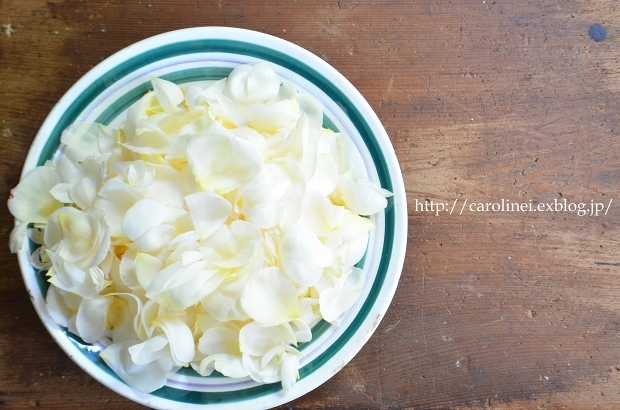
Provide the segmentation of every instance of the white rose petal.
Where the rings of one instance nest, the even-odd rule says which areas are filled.
[[[185,199],[192,221],[201,240],[207,238],[221,227],[228,217],[232,209],[232,205],[218,194],[211,192],[200,192],[186,196]]]
[[[98,341],[103,338],[107,329],[107,317],[114,298],[103,296],[99,296],[92,299],[84,299],[81,304],[77,312],[76,321],[76,328],[80,337],[87,343],[93,343]]]
[[[351,308],[356,301],[363,288],[364,282],[364,274],[362,270],[354,267],[352,271],[348,276],[345,282],[339,287],[330,288],[322,291],[319,298],[319,303],[322,315],[324,320],[330,322],[334,322],[343,314]]]
[[[19,221],[38,223],[45,223],[51,214],[57,209],[63,206],[49,191],[61,181],[53,168],[42,166],[33,169],[27,173],[16,187],[11,190],[8,206],[10,212]]]
[[[173,112],[177,110],[179,105],[184,101],[183,91],[175,84],[169,81],[161,79],[155,77],[151,77],[151,83],[158,100],[162,108],[167,112]]]
[[[262,169],[262,158],[258,149],[249,142],[235,136],[198,134],[187,139],[187,158],[193,174],[203,191],[215,191],[219,193],[226,193],[251,180]]]
[[[278,267],[265,268],[251,275],[242,292],[241,297],[241,304],[244,309],[250,318],[263,325],[275,325],[291,321],[299,316],[299,307],[297,299],[295,286],[291,279]]]
[[[170,356],[162,356],[147,364],[139,365],[133,362],[129,349],[130,348],[141,343],[139,340],[132,340],[119,343],[112,344],[100,353],[100,356],[111,369],[124,381],[133,388],[139,391],[147,393],[155,390],[163,386],[166,382],[168,373],[172,370],[173,366],[172,360]]]
[[[285,272],[296,282],[300,285],[305,286],[313,286],[320,278],[324,268],[328,266],[332,263],[333,257],[332,251],[325,247],[311,231],[306,229],[290,229],[284,233],[280,246],[280,251],[279,255]]]

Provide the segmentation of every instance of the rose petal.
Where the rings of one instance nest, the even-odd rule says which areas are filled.
[[[263,326],[257,323],[251,322],[241,328],[239,335],[240,351],[245,354],[261,357],[267,353],[273,346],[287,345],[296,343],[295,337],[291,328],[286,326]]]
[[[354,268],[348,276],[344,284],[339,288],[330,288],[322,291],[319,298],[320,309],[324,320],[328,322],[334,322],[354,305],[363,289],[365,276],[363,271],[358,268]]]
[[[251,180],[262,169],[262,157],[257,148],[249,142],[235,136],[210,135],[202,133],[189,137],[187,141],[187,158],[193,174],[203,191],[215,191],[221,194],[228,192]]]
[[[299,308],[297,299],[295,286],[291,279],[279,268],[275,267],[270,267],[262,269],[251,276],[243,289],[241,296],[241,304],[248,316],[257,322],[266,325],[275,325],[291,321],[299,316]]]
[[[163,356],[146,365],[141,365],[135,364],[132,360],[128,349],[133,346],[142,342],[138,340],[132,340],[119,343],[112,344],[100,353],[100,356],[112,370],[117,375],[126,383],[133,388],[141,392],[148,393],[158,389],[166,383],[168,373],[172,370],[173,364],[170,356]]]
[[[201,240],[207,238],[221,227],[228,217],[232,209],[232,205],[225,199],[213,192],[200,192],[186,196],[185,199],[192,221]]]
[[[104,337],[107,326],[107,318],[110,307],[114,298],[104,296],[100,296],[92,299],[84,299],[80,305],[77,313],[76,322],[76,326],[79,335],[86,343],[94,343],[100,340]]]
[[[151,83],[158,100],[162,108],[167,112],[174,112],[178,109],[178,105],[184,101],[183,91],[175,84],[169,81],[154,77],[151,77]]]
[[[159,202],[149,199],[141,199],[135,203],[132,207],[127,210],[123,218],[121,227],[124,234],[130,239],[134,241],[141,237],[151,229],[164,223],[174,221],[174,216],[166,206]]]
[[[333,257],[332,251],[325,247],[312,232],[306,229],[289,229],[284,234],[281,241],[279,257],[281,258],[282,266],[284,270],[294,281],[303,286],[313,286],[320,278],[323,272],[323,268],[328,266],[332,263]]]
[[[352,178],[350,173],[347,174],[339,176],[338,182],[339,198],[348,209],[360,215],[372,215],[384,209],[387,205],[386,197],[393,195],[369,181],[359,178],[355,182]]]
[[[110,229],[110,235],[117,237],[124,236],[122,228],[122,222],[125,215],[130,208],[143,197],[136,189],[117,179],[110,179],[101,187],[98,194],[99,196],[94,202],[93,207],[100,209],[104,212],[105,219]]]
[[[45,166],[32,169],[24,176],[16,187],[12,189],[8,203],[8,208],[11,213],[17,220],[36,223],[45,223],[49,217],[54,211],[63,206],[49,191],[61,181],[53,168]]]
[[[195,355],[194,340],[190,328],[183,321],[176,317],[161,318],[161,317],[154,321],[155,326],[159,327],[166,335],[168,339],[173,363],[178,366],[182,366],[190,362]]]
[[[74,161],[81,162],[87,157],[101,154],[98,141],[101,134],[101,130],[98,124],[85,122],[75,122],[65,129],[61,135],[61,143],[68,145],[64,151],[65,155]]]

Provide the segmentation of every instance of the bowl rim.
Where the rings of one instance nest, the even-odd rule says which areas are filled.
[[[321,366],[321,377],[311,378],[300,388],[261,397],[252,404],[265,408],[280,405],[304,395],[322,384],[346,365],[360,350],[378,326],[393,299],[404,263],[407,239],[407,225],[406,194],[403,180],[396,154],[385,129],[374,111],[359,91],[341,74],[321,58],[297,45],[274,36],[250,30],[227,27],[195,27],[163,33],[135,43],[110,56],[89,71],[68,90],[51,111],[36,135],[25,160],[22,176],[40,162],[39,156],[53,140],[49,138],[67,111],[84,92],[112,69],[127,63],[137,56],[164,46],[174,46],[187,41],[201,39],[239,41],[256,46],[287,53],[292,58],[310,65],[324,76],[351,100],[370,128],[381,155],[385,158],[385,164],[391,190],[394,194],[388,211],[393,213],[394,225],[392,235],[389,239],[392,243],[387,269],[389,273],[381,284],[378,296],[371,306],[365,318],[354,334],[337,353],[337,360],[331,358]],[[28,250],[24,249],[18,256],[21,272],[37,314],[50,334],[70,358],[91,376],[112,390],[138,403],[153,407],[175,408],[175,402],[148,394],[137,392],[114,377],[106,374],[99,374],[99,369],[94,369],[79,356],[75,354],[75,346],[58,326],[49,318],[42,295],[36,293],[31,275],[25,273],[32,270],[28,260]],[[238,406],[240,402],[233,402],[231,407],[226,404],[212,407],[231,408]],[[181,403],[183,408],[191,408],[191,404]]]

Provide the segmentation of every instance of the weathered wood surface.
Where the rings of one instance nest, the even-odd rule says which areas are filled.
[[[497,408],[620,407],[620,247],[620,66],[619,62],[620,4],[613,0],[555,0],[275,1],[198,1],[180,0],[66,1],[3,0],[0,4],[0,154],[0,197],[5,198],[18,179],[29,145],[48,112],[73,83],[104,58],[138,40],[173,29],[206,25],[234,26],[265,32],[293,42],[326,59],[358,88],[381,118],[396,150],[405,179],[409,206],[408,252],[400,284],[391,307],[375,334],[354,360],[323,386],[282,408]],[[0,221],[0,355],[0,405],[9,408],[65,408],[69,405],[90,409],[140,407],[100,385],[76,366],[54,343],[39,321],[25,291],[16,260],[7,247],[12,220],[4,205]],[[502,198],[514,202],[566,200],[573,203],[612,202],[607,215],[583,216],[565,212],[469,212],[435,215],[415,210],[416,202],[499,202]],[[607,39],[596,43],[587,33],[594,22],[606,27]]]

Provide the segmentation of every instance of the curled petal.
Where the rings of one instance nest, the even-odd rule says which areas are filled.
[[[104,175],[104,168],[99,162],[92,158],[88,158],[82,163],[77,175],[73,178],[69,184],[69,194],[72,202],[82,209],[85,210],[91,207],[96,199],[98,190],[103,181]]]
[[[47,254],[52,262],[53,266],[48,273],[50,283],[55,286],[66,291],[74,293],[86,299],[91,299],[97,297],[100,291],[110,284],[105,279],[101,269],[97,266],[83,270],[67,262],[54,253],[48,250]]]
[[[301,110],[307,117],[311,131],[319,130],[323,124],[323,111],[321,106],[318,100],[313,96],[305,92],[301,92],[297,95],[297,99]]]
[[[252,379],[260,383],[274,383],[281,380],[279,372],[278,358],[275,357],[263,367],[261,364],[261,358],[249,355],[250,354],[243,354],[242,359],[243,366],[244,368]]]
[[[289,225],[296,222],[301,212],[299,204],[303,199],[305,191],[305,180],[303,172],[297,163],[286,158],[277,158],[264,166],[260,174],[251,182],[238,190],[236,202],[238,211],[244,215],[247,221],[252,223],[263,229],[268,229],[280,223]]]
[[[239,103],[246,105],[254,103],[263,102],[275,98],[278,94],[280,85],[280,81],[273,69],[268,63],[260,63],[253,65],[241,65],[236,67],[230,74],[226,83],[225,94]]]
[[[359,177],[355,182],[348,173],[339,177],[338,182],[339,198],[348,209],[360,215],[372,215],[384,209],[387,205],[386,197],[394,195],[369,181]]]
[[[131,355],[131,358],[134,363],[138,365],[146,365],[170,353],[165,349],[169,343],[167,337],[163,334],[151,338],[142,343],[131,346],[128,350]]]
[[[173,112],[177,110],[179,105],[184,101],[183,91],[175,84],[169,81],[161,79],[155,77],[151,77],[151,83],[158,100],[162,108],[167,112]]]
[[[240,378],[248,376],[248,372],[244,368],[241,355],[227,354],[214,354],[208,356],[201,361],[199,369],[199,374],[203,375],[207,375],[211,373],[213,368],[225,376],[233,378]]]
[[[173,363],[170,356],[162,356],[155,360],[145,365],[139,365],[133,362],[129,348],[142,342],[139,340],[130,340],[119,343],[112,344],[100,353],[100,356],[105,362],[123,381],[136,390],[146,393],[156,390],[164,385],[167,379],[167,374],[173,369]]]
[[[296,119],[288,113],[275,106],[266,104],[251,104],[247,109],[248,125],[254,129],[260,132],[274,133],[281,129],[292,129],[296,123]]]
[[[294,333],[290,326],[265,326],[252,322],[241,328],[239,336],[240,348],[242,353],[260,357],[264,356],[267,352],[275,346],[284,346],[297,343]]]
[[[170,144],[170,140],[164,132],[156,126],[152,124],[145,124],[141,127],[136,129],[134,135],[123,144],[124,147],[139,154],[153,155],[158,154],[164,154],[168,151]]]
[[[161,318],[161,317],[154,321],[155,326],[159,327],[165,334],[168,340],[173,363],[178,366],[182,366],[188,363],[193,359],[195,352],[193,336],[190,329],[187,324],[177,317],[171,317]]]
[[[297,354],[293,354],[289,353],[284,355],[282,359],[281,368],[281,378],[282,388],[285,390],[289,390],[292,388],[299,377],[299,370],[300,356]]]
[[[326,154],[321,154],[317,156],[317,161],[315,171],[312,178],[308,181],[307,186],[327,196],[333,192],[338,183],[338,169],[336,163],[330,155]]]
[[[300,343],[304,343],[308,342],[312,340],[312,335],[311,328],[304,320],[300,319],[295,319],[290,322],[295,334],[296,341]]]
[[[135,270],[136,278],[141,287],[145,290],[149,289],[152,283],[155,278],[163,268],[163,262],[151,255],[146,253],[137,253],[135,257]]]
[[[59,257],[76,266],[82,268],[90,268],[101,263],[105,258],[108,252],[110,245],[110,241],[109,230],[105,222],[102,212],[96,209],[91,209],[86,212],[60,212],[68,209],[62,208],[50,217],[50,227],[58,227],[59,242],[55,244],[50,240],[46,240],[46,244],[49,244],[48,248],[55,249]]]

